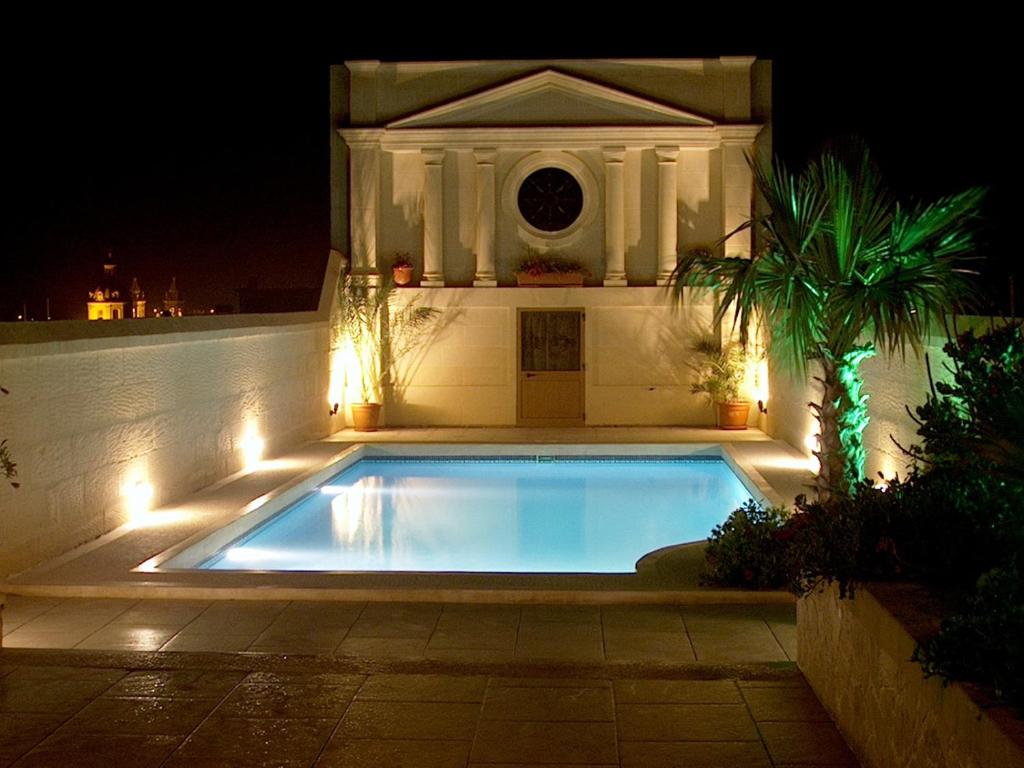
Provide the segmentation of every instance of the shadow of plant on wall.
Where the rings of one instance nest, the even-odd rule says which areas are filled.
[[[7,439],[5,438],[0,441],[0,471],[13,488],[18,488],[20,484],[13,479],[17,476],[16,464],[10,454],[7,444]],[[0,392],[5,396],[9,395],[9,391],[0,385]]]

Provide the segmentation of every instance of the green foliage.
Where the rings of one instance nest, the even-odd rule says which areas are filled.
[[[770,213],[741,227],[755,229],[759,249],[748,258],[722,257],[703,247],[680,256],[672,282],[680,300],[686,287],[709,288],[720,293],[716,323],[731,311],[743,345],[753,327],[767,329],[771,351],[798,372],[806,371],[809,360],[841,364],[870,338],[873,347],[903,351],[908,344],[918,350],[931,322],[946,312],[966,308],[974,297],[967,267],[973,254],[977,213],[984,191],[975,188],[928,203],[901,203],[886,187],[866,148],[859,144],[846,151],[827,151],[797,174],[777,162],[770,168],[754,166],[756,186]],[[863,478],[852,473],[862,464],[857,457],[848,462],[844,454],[854,451],[865,421],[859,414],[845,418],[845,410],[860,407],[860,392],[836,397],[827,371],[824,396],[833,402],[821,406],[823,449],[826,479],[835,492],[844,492]]]
[[[342,337],[348,337],[357,353],[360,364],[360,380],[363,402],[381,402],[384,373],[390,370],[392,364],[413,347],[419,332],[425,329],[440,313],[437,309],[417,306],[415,300],[396,307],[391,306],[391,300],[396,291],[393,275],[387,271],[378,276],[375,283],[362,276],[349,273],[342,276],[338,288],[338,310],[335,320],[335,344],[340,343]]]
[[[918,464],[905,480],[892,479],[886,487],[862,483],[849,494],[811,503],[802,498],[780,537],[787,542],[785,557],[798,595],[836,581],[842,596],[850,596],[857,582],[913,578],[927,583],[940,592],[951,609],[937,636],[923,643],[917,653],[927,673],[950,679],[967,679],[992,687],[997,697],[1024,707],[1024,587],[1018,562],[1024,547],[1024,477],[1020,462],[1020,415],[1011,410],[1024,402],[1024,335],[1015,323],[978,337],[969,332],[945,347],[952,361],[953,382],[936,384],[926,403],[916,410],[922,445],[909,449]]]
[[[920,662],[927,675],[937,675],[948,681],[954,679],[969,680],[992,689],[997,700],[1005,701],[1024,711],[1024,577],[1014,561],[1010,566],[990,570],[979,578],[975,592],[966,601],[962,609],[943,620],[939,634],[925,641],[915,650],[914,659]]]
[[[587,273],[581,262],[570,259],[547,255],[529,248],[518,264],[517,271],[535,276],[543,274],[560,273]]]
[[[695,380],[691,386],[692,394],[705,394],[710,404],[737,401],[745,372],[746,357],[742,348],[735,344],[722,345],[712,334],[703,334],[695,342],[692,349],[699,356],[691,367],[695,375]]]
[[[397,252],[393,255],[391,264],[392,268],[411,268],[413,265],[409,252]]]
[[[776,588],[786,584],[785,545],[780,537],[789,514],[782,507],[765,507],[752,499],[730,514],[726,521],[712,530],[705,552],[706,561],[701,583],[752,588]]]

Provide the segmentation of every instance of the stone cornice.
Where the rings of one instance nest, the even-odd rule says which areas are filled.
[[[381,139],[386,133],[385,129],[379,128],[339,128],[338,132],[349,146],[353,148],[370,148],[379,146]]]
[[[427,148],[472,150],[485,146],[500,149],[566,149],[601,148],[611,145],[634,149],[648,149],[657,146],[677,146],[681,149],[714,149],[726,144],[750,144],[762,128],[756,124],[702,126],[494,127],[387,129],[339,129],[339,134],[352,146],[378,146],[387,151],[419,151]]]
[[[739,145],[748,146],[753,143],[763,126],[754,124],[732,124],[730,125],[721,125],[717,127],[723,144],[730,145]]]

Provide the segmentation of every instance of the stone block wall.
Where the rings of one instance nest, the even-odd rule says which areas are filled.
[[[18,466],[19,489],[0,483],[0,577],[12,574],[112,530],[128,520],[127,490],[137,482],[152,485],[154,506],[197,490],[243,467],[242,441],[251,430],[265,440],[267,453],[325,434],[331,429],[327,403],[329,331],[327,320],[339,263],[334,259],[328,269],[328,284],[319,311],[293,314],[13,324],[0,328],[0,381],[11,393],[0,398],[0,429]]]
[[[920,665],[910,660],[916,642],[892,613],[866,588],[860,588],[854,600],[840,600],[834,589],[798,600],[798,665],[865,768],[1019,768],[1024,765],[1024,728],[1007,708],[983,709],[959,683],[946,686],[937,678],[924,678]]]

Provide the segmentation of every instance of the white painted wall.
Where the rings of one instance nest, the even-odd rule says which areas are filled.
[[[121,489],[139,480],[152,484],[157,505],[201,488],[243,467],[240,443],[248,428],[258,429],[271,452],[329,432],[327,404],[329,330],[327,321],[340,262],[331,260],[319,311],[275,315],[170,318],[116,321],[0,324],[0,381],[11,393],[0,398],[0,429],[18,466],[19,490],[0,483],[0,576],[9,575],[101,535],[126,521],[127,505]]]
[[[585,309],[585,374],[586,424],[591,425],[706,425],[714,423],[714,414],[701,398],[690,394],[691,371],[688,365],[694,333],[709,324],[713,308],[707,296],[674,310],[662,288],[577,288],[401,289],[396,296],[397,301],[417,300],[419,306],[434,306],[442,311],[435,326],[399,364],[394,389],[386,400],[383,417],[387,425],[514,425],[516,420],[516,360],[517,308],[568,307]]]

